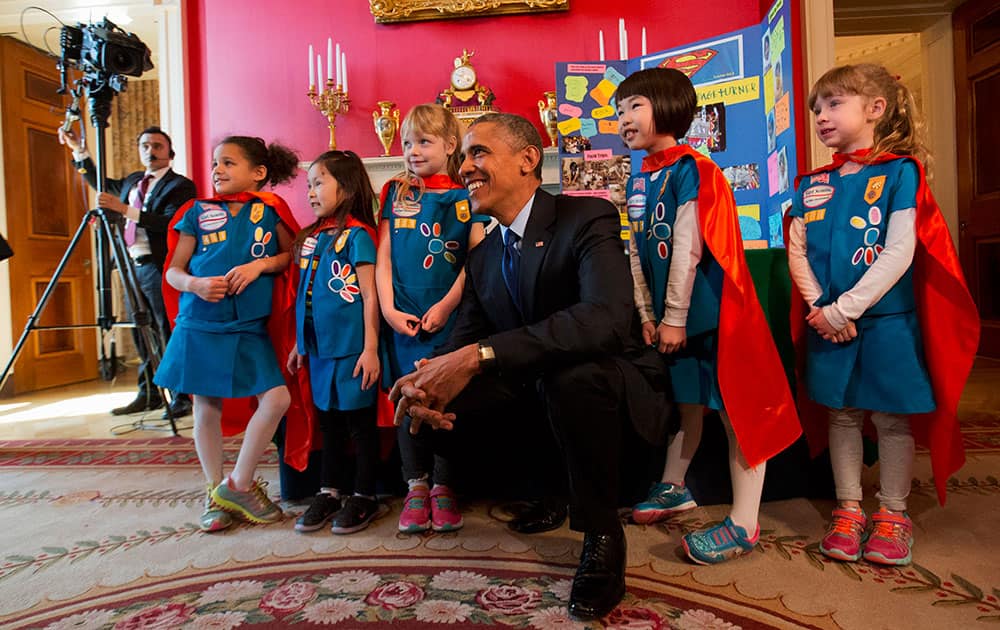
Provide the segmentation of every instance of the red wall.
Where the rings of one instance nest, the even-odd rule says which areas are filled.
[[[311,107],[305,95],[308,81],[307,49],[310,42],[325,58],[327,36],[333,36],[348,56],[352,110],[344,117],[338,117],[337,148],[354,150],[364,157],[380,155],[382,148],[373,131],[371,112],[379,100],[394,100],[404,116],[412,105],[431,101],[447,86],[454,59],[466,48],[476,51],[472,61],[482,82],[493,89],[499,110],[523,114],[539,126],[536,103],[545,90],[554,89],[554,62],[598,58],[598,29],[603,29],[607,56],[617,56],[617,18],[626,17],[631,56],[639,54],[641,27],[647,27],[648,51],[655,51],[747,27],[760,21],[763,0],[632,0],[613,4],[603,0],[570,0],[570,12],[381,25],[375,24],[366,0],[187,0],[185,12],[189,69],[189,122],[192,135],[192,174],[201,194],[210,193],[208,171],[213,143],[231,132],[280,140],[299,151],[302,160],[310,160],[327,148],[328,133],[325,119]],[[301,175],[293,186],[278,190],[294,208],[303,208],[305,185]],[[400,155],[398,136],[391,152]]]

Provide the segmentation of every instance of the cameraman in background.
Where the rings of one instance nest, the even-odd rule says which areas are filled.
[[[98,193],[97,206],[121,214],[127,218],[123,234],[136,271],[139,288],[146,300],[164,345],[170,337],[170,325],[164,305],[161,286],[167,247],[167,228],[174,214],[182,205],[196,196],[195,185],[191,180],[174,172],[169,166],[174,154],[170,137],[157,126],[146,128],[139,136],[137,142],[140,159],[146,171],[136,171],[121,179],[106,178],[105,192]],[[137,330],[133,329],[133,338],[142,363],[139,369],[137,397],[129,404],[110,410],[114,416],[159,409],[164,403],[152,380],[153,374],[149,360],[149,351]],[[58,133],[60,141],[71,149],[75,165],[91,187],[96,188],[97,168],[75,132],[59,128]],[[175,419],[191,413],[191,399],[185,394],[172,391],[170,411]]]

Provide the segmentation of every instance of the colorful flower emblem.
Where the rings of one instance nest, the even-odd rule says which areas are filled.
[[[667,259],[670,253],[669,244],[672,237],[672,230],[671,225],[664,220],[666,214],[665,205],[661,202],[656,205],[653,213],[652,220],[647,231],[647,240],[657,239],[656,248],[657,255],[663,260]]]
[[[266,247],[273,237],[271,231],[265,232],[262,227],[258,226],[254,232],[254,242],[251,246],[251,255],[255,258],[263,258],[266,254]]]
[[[347,263],[341,264],[341,261],[336,260],[331,263],[331,271],[332,277],[328,282],[328,286],[331,291],[340,295],[343,300],[352,304],[360,293],[360,289],[357,284],[357,277],[351,265]]]
[[[857,265],[863,260],[866,266],[870,266],[877,258],[884,248],[876,242],[880,234],[880,230],[877,226],[881,224],[882,214],[880,209],[876,206],[871,206],[868,212],[867,220],[860,216],[852,216],[849,223],[853,228],[863,231],[863,245],[856,250],[852,257],[852,264]]]
[[[443,241],[441,238],[442,229],[440,223],[436,222],[431,225],[424,223],[420,223],[420,232],[424,237],[429,239],[427,245],[429,253],[425,257],[423,261],[423,269],[430,269],[433,264],[435,257],[440,254],[448,263],[455,264],[458,258],[452,252],[460,248],[460,243],[457,241]]]

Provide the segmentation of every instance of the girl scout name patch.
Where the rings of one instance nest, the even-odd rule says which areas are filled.
[[[208,232],[215,231],[225,226],[228,221],[228,213],[217,206],[215,206],[203,211],[198,215],[198,224],[200,229]]]
[[[803,194],[803,206],[810,208],[816,208],[828,202],[833,196],[835,190],[833,186],[827,185],[816,185],[805,190]]]

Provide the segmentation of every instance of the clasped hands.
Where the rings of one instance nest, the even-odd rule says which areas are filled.
[[[192,277],[189,287],[189,291],[194,293],[207,302],[219,302],[227,295],[237,295],[243,292],[249,284],[258,278],[262,271],[263,259],[258,259],[233,268],[223,276]]]
[[[389,395],[390,400],[396,404],[394,424],[399,426],[407,415],[411,418],[410,433],[415,435],[424,423],[435,429],[452,430],[457,415],[444,410],[466,386],[479,369],[477,346],[471,343],[453,352],[430,359],[422,359],[417,362],[415,371],[397,380]]]
[[[857,331],[854,321],[848,321],[847,325],[839,330],[835,329],[830,323],[824,314],[822,308],[816,307],[812,307],[806,318],[806,322],[825,340],[835,343],[844,343],[857,337]]]

